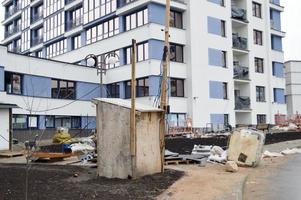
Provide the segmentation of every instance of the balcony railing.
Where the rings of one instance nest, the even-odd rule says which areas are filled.
[[[40,12],[35,14],[31,17],[31,24],[43,18],[43,14],[44,13]]]
[[[66,30],[68,31],[73,29],[81,25],[82,25],[83,21],[83,17],[79,17],[70,21],[67,21],[66,24]]]
[[[234,7],[232,7],[231,11],[231,15],[233,19],[239,20],[244,22],[248,22],[247,17],[247,13],[245,9]]]
[[[31,42],[31,45],[32,47],[37,45],[43,42],[43,36],[40,36],[33,38]]]
[[[5,32],[5,38],[9,37],[10,36],[15,34],[16,33],[21,31],[21,27],[20,26],[16,26],[11,29]]]
[[[6,19],[11,16],[15,14],[16,13],[21,10],[21,6],[22,5],[18,4],[16,5],[7,11],[6,11],[5,15],[5,19]]]
[[[236,96],[235,99],[235,110],[250,110],[250,97],[242,96]]]
[[[249,80],[249,69],[248,67],[244,67],[239,65],[234,65],[233,71],[234,75],[234,79],[245,80]]]
[[[233,48],[234,48],[242,50],[247,50],[248,48],[248,39],[240,36],[239,35],[238,33],[234,33],[232,34],[232,38]]]

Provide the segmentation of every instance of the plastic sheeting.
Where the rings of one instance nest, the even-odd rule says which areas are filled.
[[[250,98],[248,97],[239,96],[235,98],[235,109],[240,110],[246,109],[250,109]]]

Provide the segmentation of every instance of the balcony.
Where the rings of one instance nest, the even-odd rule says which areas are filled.
[[[248,39],[240,36],[239,35],[238,33],[233,33],[232,36],[232,40],[233,48],[240,50],[247,51],[248,51]]]
[[[43,36],[38,36],[34,38],[33,38],[31,42],[31,47],[35,46],[42,43],[43,41]]]
[[[69,31],[73,29],[82,25],[83,23],[83,17],[79,17],[70,21],[67,21],[66,24],[66,31]]]
[[[231,16],[233,19],[242,21],[246,23],[248,23],[247,17],[247,13],[245,9],[234,7],[232,7],[231,12]]]
[[[235,110],[246,110],[246,111],[251,109],[250,102],[250,97],[242,96],[236,96],[235,99]]]
[[[16,26],[11,29],[5,32],[5,38],[9,37],[10,36],[15,34],[16,33],[21,31],[21,27],[20,26]]]
[[[5,19],[6,19],[13,15],[19,11],[21,10],[21,6],[22,5],[18,4],[16,5],[7,11],[6,11],[5,15]]]
[[[237,64],[235,64],[233,70],[234,75],[234,79],[241,80],[246,80],[246,81],[250,80],[249,77],[249,69],[248,67],[244,67]]]
[[[31,18],[31,24],[35,23],[35,22],[40,20],[43,19],[43,14],[44,13],[41,12],[33,14],[33,16]]]

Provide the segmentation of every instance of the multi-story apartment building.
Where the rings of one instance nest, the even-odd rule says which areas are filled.
[[[170,37],[169,100],[170,108],[169,121],[171,126],[184,126],[187,118],[191,118],[193,127],[204,127],[210,124],[229,124],[233,125],[241,124],[274,123],[276,114],[286,115],[286,107],[284,95],[285,83],[283,76],[283,62],[282,39],[286,34],[281,31],[280,15],[284,9],[280,4],[279,0],[203,0],[199,1],[191,0],[172,0],[171,5]],[[109,97],[130,98],[130,87],[131,39],[136,39],[138,43],[137,52],[137,96],[138,101],[156,106],[159,88],[164,40],[165,6],[165,0],[13,0],[6,0],[2,3],[6,11],[6,17],[3,23],[6,31],[3,43],[12,51],[24,54],[74,63],[85,66],[85,56],[89,54],[96,54],[101,62],[107,53],[114,52],[119,55],[119,62],[114,65],[109,65],[104,79]]]

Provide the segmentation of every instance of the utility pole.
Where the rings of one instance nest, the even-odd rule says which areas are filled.
[[[132,57],[131,61],[132,65],[131,74],[131,105],[130,124],[130,146],[132,162],[132,174],[134,177],[134,169],[136,165],[135,163],[136,151],[136,102],[135,104],[136,98],[136,40],[133,39],[132,42]]]
[[[170,0],[166,0],[166,9],[165,24],[165,28],[164,32],[165,36],[164,48],[163,57],[163,70],[161,88],[160,108],[164,110],[163,114],[162,119],[160,122],[160,140],[161,160],[161,171],[164,172],[164,164],[165,158],[164,160],[165,148],[165,143],[164,138],[165,140],[166,126],[166,122],[165,118],[168,110],[167,99],[167,78],[169,62],[170,57],[169,54],[169,39],[170,19]]]

